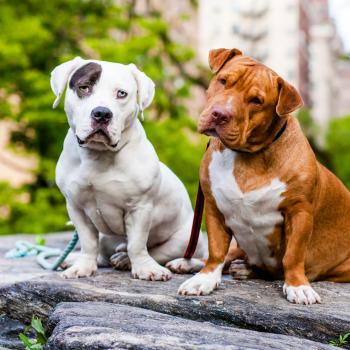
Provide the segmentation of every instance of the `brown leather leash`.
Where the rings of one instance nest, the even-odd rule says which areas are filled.
[[[199,182],[198,187],[195,209],[194,210],[194,215],[190,239],[185,253],[184,256],[185,259],[191,259],[193,256],[195,252],[197,245],[199,237],[202,219],[204,206],[204,195],[200,184]]]
[[[185,253],[184,256],[185,259],[191,259],[193,256],[195,252],[197,245],[199,237],[202,220],[204,207],[204,195],[201,187],[200,180],[198,183],[198,187],[195,207],[194,212],[194,216],[192,226],[190,239]],[[208,149],[210,142],[210,140],[207,144],[206,150]]]

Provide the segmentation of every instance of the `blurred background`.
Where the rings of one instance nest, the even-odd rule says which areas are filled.
[[[69,229],[64,199],[55,185],[54,172],[68,126],[62,105],[55,110],[51,108],[54,98],[49,85],[50,72],[57,65],[76,56],[126,63],[133,62],[154,80],[157,88],[154,102],[145,114],[144,127],[159,156],[184,182],[193,201],[196,193],[199,163],[205,148],[206,138],[196,134],[196,121],[205,101],[205,91],[211,75],[207,67],[208,51],[212,48],[235,47],[268,65],[300,90],[306,105],[297,115],[319,159],[342,179],[350,189],[350,1],[346,0],[156,0],[0,0],[0,234],[52,232]]]

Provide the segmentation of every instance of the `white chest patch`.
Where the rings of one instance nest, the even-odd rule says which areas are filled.
[[[245,251],[248,256],[250,264],[257,265],[276,266],[277,262],[275,258],[271,257],[271,253],[267,237],[272,233],[276,224],[282,223],[283,219],[278,207],[282,199],[282,194],[286,189],[286,185],[277,178],[273,179],[270,183],[262,187],[252,191],[243,193],[240,189],[234,176],[234,171],[236,152],[227,149],[222,152],[217,151],[213,152],[211,162],[209,166],[209,175],[212,193],[215,199],[218,208],[225,218],[225,223],[232,231],[241,248]]]

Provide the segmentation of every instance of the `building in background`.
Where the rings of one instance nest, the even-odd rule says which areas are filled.
[[[198,32],[197,29],[197,18],[196,7],[193,0],[178,0],[174,1],[154,0],[134,0],[135,10],[138,14],[147,14],[151,9],[160,12],[162,15],[162,19],[168,23],[170,28],[170,33],[173,40],[177,42],[195,47],[196,45]],[[122,4],[125,0],[117,0],[116,2]]]
[[[306,104],[310,106],[309,83],[309,68],[307,63],[309,59],[309,54],[308,50],[310,33],[309,1],[303,0],[287,0],[283,1],[267,0],[223,0],[219,1],[205,0],[199,0],[199,10],[198,29],[201,35],[198,44],[199,55],[202,62],[207,63],[208,52],[211,48],[228,47],[226,48],[237,47],[244,53],[253,57],[271,67],[280,75],[297,87],[301,93]]]
[[[348,58],[343,60],[339,60],[337,64],[337,84],[338,88],[337,90],[338,96],[334,99],[335,111],[333,115],[338,116],[350,115],[350,62]]]
[[[349,112],[348,103],[340,103],[345,107],[340,110],[338,106],[340,85],[343,90],[350,90],[350,82],[341,77],[339,82],[339,58],[342,48],[341,42],[333,22],[329,15],[328,0],[286,0],[282,1],[270,0],[199,0],[198,19],[198,48],[199,58],[203,64],[207,64],[208,51],[213,48],[225,47],[229,48],[236,47],[272,68],[280,75],[297,87],[301,94],[305,104],[311,111],[315,121],[324,129],[332,117]],[[349,77],[350,71],[343,61],[341,70]]]
[[[310,16],[312,24],[310,34],[310,78],[311,82],[310,89],[312,116],[321,129],[321,138],[327,127],[330,119],[339,113],[338,107],[339,89],[339,58],[342,51],[342,44],[333,21],[330,17],[328,0],[311,0],[311,9]]]

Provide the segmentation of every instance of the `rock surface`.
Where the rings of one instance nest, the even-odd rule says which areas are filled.
[[[290,304],[283,297],[281,291],[281,282],[268,282],[257,280],[253,280],[241,282],[225,279],[223,284],[214,294],[204,297],[183,297],[176,294],[177,287],[188,276],[174,276],[170,282],[147,282],[131,279],[128,273],[122,273],[106,269],[100,271],[95,277],[76,280],[63,280],[56,274],[0,287],[0,310],[13,318],[26,322],[30,321],[33,314],[46,319],[54,306],[63,301],[74,301],[78,302],[93,301],[102,301],[139,307],[194,320],[210,321],[219,325],[236,326],[267,332],[298,336],[323,342],[327,342],[349,331],[350,321],[350,290],[349,285],[341,285],[329,283],[318,283],[314,286],[323,298],[324,304],[307,306]]]
[[[308,306],[291,304],[282,296],[282,281],[269,282],[260,280],[236,281],[226,276],[219,289],[209,296],[201,297],[187,297],[176,295],[177,287],[190,276],[175,275],[169,282],[148,282],[131,279],[130,274],[108,269],[100,269],[95,277],[72,280],[63,280],[57,272],[42,271],[36,264],[34,259],[6,260],[0,258],[0,314],[5,314],[11,318],[26,323],[35,315],[47,320],[55,307],[62,302],[89,302],[83,306],[96,301],[135,307],[143,309],[138,311],[142,313],[147,309],[170,317],[177,316],[187,322],[189,320],[210,322],[216,326],[227,326],[235,333],[238,327],[261,332],[259,335],[262,340],[268,337],[268,333],[282,334],[327,343],[350,331],[350,284],[339,284],[322,282],[312,284],[321,297],[324,303]],[[55,247],[64,246],[71,237],[72,234],[48,235],[48,243]],[[0,255],[3,256],[4,251],[10,248],[15,238],[0,238]],[[92,322],[92,318],[85,317],[86,322]],[[204,327],[205,323],[199,323]]]
[[[7,349],[23,349],[23,346],[18,337],[18,334],[24,330],[24,325],[18,321],[12,320],[3,314],[0,318],[0,350]]]
[[[34,277],[38,277],[51,274],[52,272],[41,269],[36,263],[36,257],[29,257],[17,259],[5,259],[4,256],[6,252],[15,247],[15,241],[22,240],[30,242],[34,244],[35,240],[35,235],[24,235],[0,236],[0,286],[8,283],[20,281],[28,280]],[[64,233],[45,234],[46,245],[51,247],[64,249],[72,237],[72,232]]]
[[[304,349],[312,350],[317,349],[329,349],[333,347],[298,338],[266,333],[262,335],[258,332],[234,328],[224,327],[205,322],[197,322],[138,308],[122,305],[118,305],[102,302],[91,302],[87,303],[60,303],[51,315],[48,324],[52,334],[47,345],[47,350],[106,349],[188,349],[211,349],[215,350],[232,349],[257,349],[261,350],[270,349]]]

